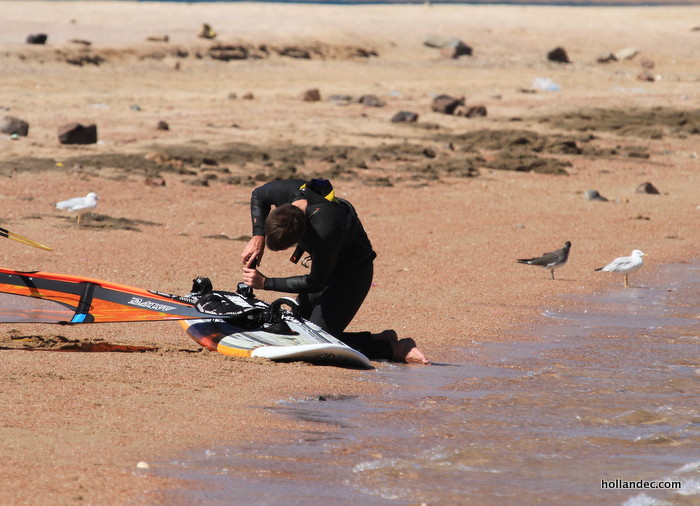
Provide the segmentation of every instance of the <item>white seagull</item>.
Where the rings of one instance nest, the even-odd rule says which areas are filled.
[[[80,218],[84,213],[92,211],[96,208],[99,197],[96,193],[90,192],[84,197],[78,197],[59,202],[56,204],[56,208],[67,211],[77,213],[77,220],[79,226],[80,224]]]
[[[540,257],[525,259],[517,259],[519,263],[539,266],[550,270],[552,279],[555,279],[554,274],[554,270],[563,266],[567,262],[571,246],[571,241],[567,241],[561,249],[544,254]]]
[[[629,274],[638,270],[643,266],[643,260],[642,258],[645,254],[641,251],[636,249],[632,251],[631,256],[625,257],[620,257],[615,259],[607,265],[603,267],[595,269],[597,271],[612,272],[619,273],[624,275],[624,286],[628,288],[628,276]]]

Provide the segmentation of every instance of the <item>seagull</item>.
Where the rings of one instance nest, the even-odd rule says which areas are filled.
[[[552,279],[555,279],[554,270],[562,266],[567,262],[571,245],[571,242],[567,241],[562,248],[542,255],[543,256],[527,259],[517,259],[518,263],[541,266],[550,270]]]
[[[67,211],[77,213],[77,222],[80,226],[80,219],[83,214],[91,211],[96,208],[99,197],[95,192],[89,192],[86,197],[78,197],[59,202],[56,204],[56,208]]]
[[[643,261],[642,257],[646,255],[641,251],[636,249],[632,251],[631,256],[625,257],[619,257],[615,259],[607,265],[603,267],[595,269],[596,271],[613,272],[624,274],[624,286],[628,288],[628,276],[629,274],[638,270],[643,266]]]

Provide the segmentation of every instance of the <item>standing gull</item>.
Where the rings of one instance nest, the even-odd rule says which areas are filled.
[[[93,192],[89,192],[86,197],[78,197],[59,202],[56,204],[56,208],[67,211],[77,213],[77,222],[80,226],[80,219],[82,215],[95,209],[99,199],[98,195]]]
[[[631,256],[625,257],[619,257],[615,259],[607,265],[603,267],[595,269],[596,271],[613,272],[624,274],[624,286],[628,288],[628,276],[629,274],[638,270],[642,267],[643,263],[642,257],[645,255],[642,251],[636,249],[632,251]]]
[[[571,242],[567,241],[562,248],[542,255],[543,256],[527,259],[518,259],[517,262],[524,264],[541,266],[550,270],[552,279],[555,279],[554,270],[562,266],[567,262],[571,245]]]

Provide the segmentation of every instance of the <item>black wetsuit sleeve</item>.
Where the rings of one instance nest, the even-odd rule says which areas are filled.
[[[252,193],[250,206],[252,226],[252,232],[254,236],[265,236],[264,228],[265,222],[270,212],[272,206],[276,207],[283,204],[292,202],[296,193],[304,183],[304,180],[298,180],[285,180],[273,181],[255,189]]]
[[[310,293],[320,292],[327,286],[335,269],[342,243],[342,216],[337,205],[326,204],[320,211],[312,215],[309,219],[310,228],[300,244],[305,250],[311,253],[313,259],[310,274],[283,278],[266,278],[264,289],[284,292],[299,293],[303,292]]]

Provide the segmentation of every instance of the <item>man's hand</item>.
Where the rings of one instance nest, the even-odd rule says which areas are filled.
[[[254,289],[264,289],[265,277],[256,269],[245,267],[241,269],[243,274],[242,278],[244,283],[248,286]]]
[[[265,247],[265,236],[253,236],[247,244],[241,255],[241,262],[244,267],[250,267],[254,260],[257,259],[257,265],[260,265]]]

